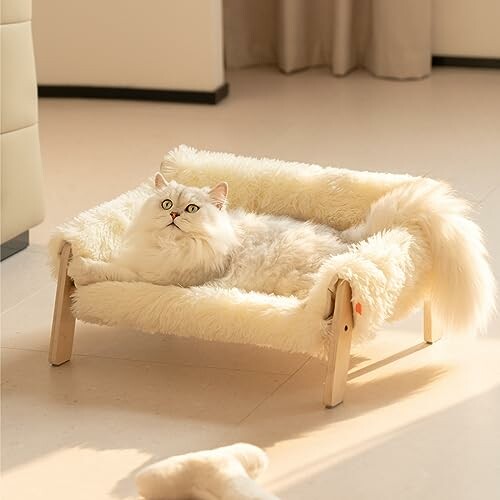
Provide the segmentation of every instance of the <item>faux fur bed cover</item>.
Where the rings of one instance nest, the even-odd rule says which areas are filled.
[[[122,325],[147,332],[191,336],[210,340],[263,345],[286,351],[306,353],[319,357],[325,357],[327,323],[329,319],[331,283],[344,278],[351,284],[354,316],[353,342],[359,342],[368,338],[386,321],[400,319],[430,299],[434,324],[445,333],[472,333],[483,330],[495,305],[495,284],[479,227],[468,218],[469,204],[455,195],[446,184],[427,178],[357,171],[267,159],[258,159],[197,150],[187,146],[179,146],[165,156],[160,169],[165,177],[187,185],[206,186],[225,180],[230,186],[230,205],[261,213],[284,215],[325,224],[342,231],[342,237],[353,242],[348,252],[332,256],[324,262],[309,296],[303,299],[203,286],[186,288],[138,282],[104,282],[78,287],[73,294],[73,313],[81,321],[109,325]],[[50,241],[50,255],[53,271],[57,272],[60,248],[66,240],[71,243],[73,255],[108,260],[119,245],[123,234],[141,202],[153,192],[152,178],[135,189],[82,213],[59,227]]]

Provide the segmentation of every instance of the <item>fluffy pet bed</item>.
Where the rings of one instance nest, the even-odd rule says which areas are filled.
[[[256,344],[290,352],[306,353],[329,361],[325,398],[326,406],[332,406],[342,399],[348,365],[350,343],[366,340],[386,321],[401,318],[425,302],[425,339],[433,341],[443,332],[474,332],[483,329],[494,306],[495,286],[479,227],[468,218],[469,204],[455,196],[447,185],[427,178],[356,171],[266,159],[256,159],[197,150],[181,145],[166,156],[160,168],[165,177],[187,185],[204,186],[224,180],[230,185],[230,205],[261,213],[284,215],[329,225],[341,231],[344,239],[353,242],[348,252],[326,259],[308,298],[302,299],[202,286],[187,288],[154,285],[149,283],[105,282],[74,288],[66,270],[70,254],[107,261],[120,243],[123,234],[140,203],[153,192],[151,178],[135,189],[79,215],[58,228],[50,243],[50,253],[53,269],[59,280],[52,336],[50,361],[57,366],[70,358],[75,317],[83,321],[107,325],[121,325],[148,332],[189,336],[218,341]]]

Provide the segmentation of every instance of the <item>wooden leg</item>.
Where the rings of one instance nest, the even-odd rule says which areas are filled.
[[[335,296],[332,295],[332,302],[334,299],[334,308],[330,336],[327,371],[324,390],[324,404],[326,408],[332,408],[342,403],[347,383],[347,376],[350,360],[350,350],[352,338],[353,318],[352,306],[351,302],[352,292],[348,281],[341,281],[337,286]]]
[[[58,366],[70,360],[72,352],[73,341],[75,326],[75,319],[71,311],[71,294],[74,288],[73,282],[67,274],[67,270],[71,254],[71,244],[65,243],[61,251],[58,277],[55,301],[49,352],[49,361],[53,366]]]
[[[430,301],[424,301],[424,340],[429,344],[434,343],[440,339],[443,332],[437,331],[436,327],[432,325],[432,307]]]

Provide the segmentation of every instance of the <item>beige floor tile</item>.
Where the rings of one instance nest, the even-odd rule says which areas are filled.
[[[357,363],[351,370],[344,404],[333,410],[319,410],[318,405],[324,368],[318,363],[311,361],[261,405],[243,422],[237,438],[255,443],[268,449],[272,465],[263,478],[265,484],[284,499],[316,499],[335,498],[364,499],[373,498],[438,499],[443,500],[481,498],[493,499],[500,486],[499,464],[500,454],[500,433],[497,423],[500,413],[500,369],[498,363],[500,341],[491,339],[474,342],[444,341],[431,346],[420,343],[420,338],[410,339],[395,332],[385,332],[380,338],[358,350]]]
[[[26,249],[2,261],[0,265],[1,289],[1,310],[4,311],[14,306],[31,294],[35,293],[48,284],[51,280],[49,269],[47,263],[47,256],[46,247],[34,244]]]
[[[496,278],[497,288],[500,286],[500,225],[499,221],[500,207],[500,188],[497,188],[489,193],[484,201],[477,205],[478,215],[475,217],[484,232],[484,236],[485,244],[490,256],[490,262]],[[489,325],[486,335],[489,337],[494,337],[500,339],[500,320],[499,322],[500,305],[498,299],[498,289],[497,291],[497,311]]]
[[[82,500],[134,496],[133,475],[139,466],[167,455],[227,444],[233,428],[264,398],[286,379],[284,375],[178,366],[77,356],[75,362],[55,369],[47,365],[45,353],[10,349],[2,349],[2,400],[3,498],[11,500],[66,498],[70,495],[73,500]]]
[[[489,193],[485,200],[480,203],[477,207],[478,213],[476,219],[482,228],[484,232],[485,243],[491,258],[491,263],[497,279],[500,283],[500,224],[499,220],[500,208],[500,187]]]

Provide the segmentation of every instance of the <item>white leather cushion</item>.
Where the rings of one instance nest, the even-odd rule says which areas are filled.
[[[41,222],[44,216],[43,189],[40,153],[37,124],[23,129],[1,135],[1,158],[2,162],[1,177],[2,194],[1,199],[1,242],[3,243]]]
[[[31,0],[1,0],[0,12],[1,20],[1,24],[20,22],[26,21],[31,19]]]
[[[31,22],[3,25],[1,27],[1,110],[1,133],[8,132],[32,125],[37,121],[37,95],[35,66],[32,45]]]

